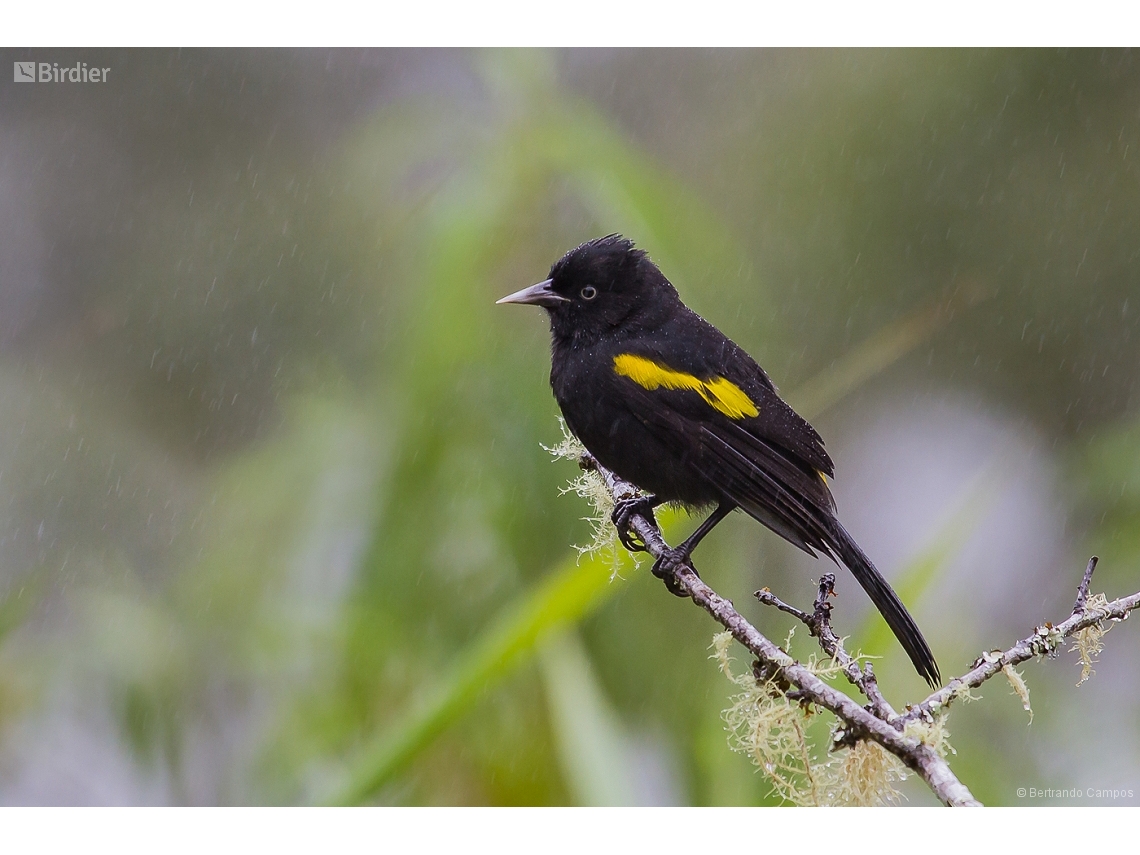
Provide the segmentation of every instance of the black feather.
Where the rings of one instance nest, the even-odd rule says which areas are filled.
[[[888,625],[905,650],[918,673],[935,689],[940,684],[941,678],[934,656],[916,623],[894,591],[842,525],[833,518],[834,527],[832,549],[845,566],[849,569],[882,615]]]

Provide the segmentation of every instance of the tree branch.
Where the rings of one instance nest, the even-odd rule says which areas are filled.
[[[860,666],[859,661],[848,654],[829,624],[834,575],[823,576],[811,615],[779,600],[766,589],[755,594],[761,602],[791,614],[804,623],[818,640],[823,650],[836,661],[849,681],[869,700],[866,708],[841,691],[829,685],[762,634],[698,576],[690,561],[676,563],[674,578],[676,589],[706,611],[758,659],[756,670],[779,678],[787,697],[827,709],[841,721],[842,729],[834,742],[837,747],[851,747],[861,740],[872,740],[919,775],[942,802],[950,806],[976,806],[980,804],[954,774],[945,760],[933,748],[907,733],[908,723],[935,720],[954,700],[1006,668],[1040,655],[1054,655],[1062,642],[1082,630],[1100,626],[1105,620],[1120,621],[1140,605],[1140,593],[1089,609],[1088,590],[1096,559],[1089,561],[1072,616],[1056,627],[1046,624],[1008,650],[984,654],[967,674],[949,681],[948,685],[899,715],[881,694],[870,663]],[[653,519],[634,513],[629,526],[655,559],[676,558]],[[581,468],[598,472],[615,502],[639,496],[638,488],[612,474],[586,452],[580,459]]]
[[[689,562],[678,564],[675,576],[678,589],[711,615],[760,661],[762,668],[779,675],[797,691],[796,699],[828,709],[843,722],[845,735],[850,734],[852,739],[870,738],[897,757],[923,779],[944,804],[955,806],[975,806],[980,804],[955,776],[944,759],[931,748],[863,708],[849,696],[830,686],[764,636],[735,610],[731,602],[721,597],[700,579]],[[671,553],[654,521],[636,513],[631,519],[630,527],[641,539],[649,553],[658,559]],[[584,455],[580,463],[584,469],[594,469],[601,475],[615,501],[637,495],[637,489],[599,465],[591,455]]]
[[[1076,600],[1071,614],[1076,615],[1084,611],[1087,603],[1091,579],[1098,562],[1097,556],[1092,556],[1088,563],[1081,583],[1078,588]]]
[[[848,680],[859,689],[869,701],[870,711],[880,719],[890,722],[899,716],[881,694],[870,661],[862,665],[843,648],[842,641],[834,632],[830,624],[832,606],[828,600],[834,593],[835,575],[829,573],[821,577],[813,613],[809,615],[781,601],[766,588],[756,592],[755,596],[761,603],[773,606],[796,617],[806,625],[812,635],[818,639],[821,647],[842,669]]]
[[[974,662],[971,670],[962,676],[951,679],[947,685],[901,716],[903,723],[943,711],[956,699],[1008,667],[1017,665],[1037,656],[1055,656],[1064,641],[1084,630],[1095,627],[1099,628],[1106,621],[1118,622],[1127,619],[1130,612],[1140,607],[1140,592],[1092,608],[1088,607],[1088,588],[1098,559],[1094,556],[1090,560],[1080,587],[1072,615],[1058,626],[1049,623],[1036,627],[1033,633],[1004,651],[996,650],[987,652]]]

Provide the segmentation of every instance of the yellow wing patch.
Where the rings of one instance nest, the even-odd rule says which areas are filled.
[[[614,371],[619,375],[627,377],[644,388],[651,391],[659,388],[696,391],[713,408],[731,418],[737,420],[758,415],[758,409],[751,399],[735,384],[723,377],[713,377],[707,380],[700,379],[694,375],[674,370],[645,357],[626,353],[614,357]]]

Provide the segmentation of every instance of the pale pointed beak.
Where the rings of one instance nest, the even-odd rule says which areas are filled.
[[[547,307],[553,307],[565,302],[569,302],[569,299],[553,291],[552,280],[548,279],[528,287],[497,300],[495,304],[504,304],[511,303],[537,305]]]

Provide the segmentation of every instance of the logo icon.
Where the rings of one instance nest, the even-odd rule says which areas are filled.
[[[36,63],[32,61],[27,62],[17,61],[14,64],[14,82],[36,82]]]

